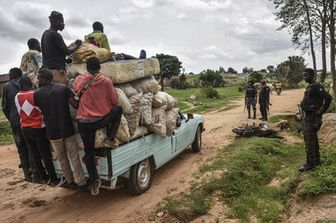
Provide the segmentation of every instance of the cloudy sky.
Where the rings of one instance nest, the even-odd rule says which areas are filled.
[[[232,67],[239,71],[246,66],[261,69],[269,65],[277,65],[291,55],[301,55],[291,44],[290,37],[287,31],[275,31],[279,25],[273,14],[274,6],[267,0],[125,0],[121,1],[113,0],[59,0],[55,1],[47,0],[26,1],[8,0],[0,0],[0,53],[0,73],[6,73],[12,66],[19,66],[22,54],[27,50],[26,41],[32,37],[40,39],[44,30],[48,29],[49,25],[48,16],[52,10],[60,11],[65,17],[65,28],[61,33],[67,45],[92,31],[91,24],[95,21],[101,21],[104,25],[112,51],[125,53],[138,56],[140,49],[146,49],[148,57],[159,53],[175,55],[180,59],[187,72],[199,72],[206,68],[217,69],[221,66],[225,68]],[[308,54],[305,62],[311,63]]]

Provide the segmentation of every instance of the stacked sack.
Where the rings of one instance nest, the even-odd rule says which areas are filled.
[[[123,108],[123,113],[120,125],[116,135],[117,140],[122,143],[126,143],[133,139],[143,136],[151,132],[163,137],[170,136],[176,127],[176,121],[178,113],[176,106],[176,100],[168,94],[160,91],[161,87],[152,75],[156,74],[160,72],[159,61],[155,58],[148,58],[150,59],[112,62],[102,63],[101,73],[107,76],[113,81],[118,97],[118,105]],[[81,74],[87,72],[85,64],[70,64],[68,71],[69,77],[74,77],[76,73]],[[106,137],[106,129],[101,129],[96,132],[96,138],[95,147],[97,148],[109,145],[105,143]],[[79,136],[77,138],[81,148],[83,148],[83,144]]]
[[[138,80],[132,81],[128,83],[115,85],[118,96],[118,105],[123,108],[123,114],[121,123],[116,136],[117,139],[122,142],[127,142],[133,139],[146,134],[152,132],[163,137],[170,136],[176,127],[176,121],[178,113],[178,109],[176,107],[176,100],[168,94],[160,91],[160,86],[153,76],[149,76]]]

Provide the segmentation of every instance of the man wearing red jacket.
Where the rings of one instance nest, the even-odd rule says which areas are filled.
[[[111,80],[99,73],[100,69],[100,63],[98,58],[92,57],[87,60],[87,67],[88,73],[77,77],[74,83],[74,90],[77,96],[80,97],[79,106],[76,116],[78,121],[78,126],[79,132],[83,141],[85,153],[84,160],[90,177],[92,181],[91,190],[91,195],[97,195],[99,192],[99,188],[102,184],[97,171],[95,157],[95,136],[96,130],[106,127],[107,129],[107,136],[111,147],[117,147],[115,136],[119,126],[122,113],[122,108],[117,106],[117,95],[115,89]]]
[[[34,95],[33,84],[28,76],[23,76],[19,81],[20,89],[18,93],[15,97],[15,103],[19,113],[20,117],[20,121],[24,138],[30,151],[34,165],[34,168],[32,168],[33,178],[33,182],[41,182],[49,180],[49,183],[54,186],[58,185],[57,184],[57,175],[56,175],[52,160],[52,156],[48,139],[47,139],[45,126],[41,112],[39,108],[35,104]],[[49,176],[46,175],[45,170],[41,162],[41,157],[43,161],[45,166]]]

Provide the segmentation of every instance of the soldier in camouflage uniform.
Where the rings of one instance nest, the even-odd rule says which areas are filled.
[[[257,94],[257,90],[255,86],[254,87],[253,82],[254,81],[250,80],[248,81],[248,85],[246,89],[245,98],[245,106],[247,107],[248,113],[248,117],[250,120],[251,116],[251,107],[253,110],[253,119],[256,119],[256,106]]]
[[[317,134],[322,124],[322,116],[328,108],[330,104],[332,99],[330,95],[326,92],[323,86],[314,80],[315,73],[313,69],[307,68],[304,72],[304,77],[305,81],[309,84],[304,94],[304,97],[300,105],[303,112],[304,112],[303,129],[306,153],[307,157],[306,164],[299,169],[300,172],[310,171],[320,164],[320,158],[318,136]]]

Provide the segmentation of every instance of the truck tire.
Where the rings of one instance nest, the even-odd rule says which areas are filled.
[[[153,177],[154,171],[154,166],[152,161],[148,158],[132,166],[131,169],[130,175],[128,181],[127,188],[128,192],[134,195],[139,195],[143,193],[149,189],[150,188]]]
[[[200,124],[197,128],[197,129],[194,140],[192,144],[192,151],[195,152],[199,152],[201,150],[202,138],[202,131],[201,127],[202,128]]]

